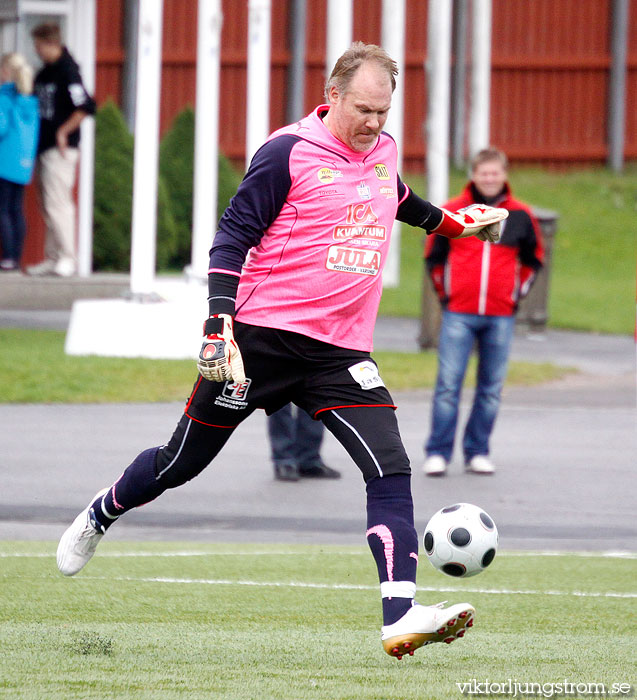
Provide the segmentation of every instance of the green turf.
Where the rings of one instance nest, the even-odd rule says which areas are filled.
[[[156,360],[69,356],[64,354],[64,333],[60,331],[40,331],[16,329],[0,329],[0,401],[7,403],[45,403],[62,402],[83,403],[185,401],[196,377],[195,360]],[[379,363],[386,386],[393,390],[426,388],[434,385],[436,368],[436,356],[435,352],[419,353],[402,353],[380,352],[373,355]],[[568,374],[570,370],[545,363],[511,362],[508,384],[529,385],[552,380]],[[469,368],[470,384],[475,373],[475,361]]]
[[[423,649],[400,661],[387,657],[379,644],[380,607],[374,562],[365,548],[316,546],[123,543],[105,541],[90,564],[74,579],[63,578],[55,569],[54,543],[0,542],[2,574],[0,605],[0,697],[40,700],[130,698],[135,700],[180,698],[377,700],[393,698],[426,700],[463,697],[456,683],[476,681],[538,683],[624,683],[637,684],[636,560],[596,556],[516,556],[502,551],[487,572],[462,582],[442,576],[423,561],[420,567],[418,600],[425,603],[470,601],[477,609],[476,625],[464,639]],[[191,556],[165,556],[183,551]]]

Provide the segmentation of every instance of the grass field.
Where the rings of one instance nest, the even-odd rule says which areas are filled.
[[[0,542],[2,589],[0,601],[0,697],[35,700],[128,698],[134,700],[178,698],[380,700],[391,698],[426,700],[463,697],[457,684],[488,681],[544,684],[542,698],[558,682],[628,684],[634,697],[637,680],[636,558],[618,558],[592,554],[555,556],[500,552],[488,571],[464,582],[444,577],[421,560],[418,601],[430,604],[443,600],[472,603],[477,609],[476,625],[464,639],[425,648],[399,662],[383,653],[379,640],[380,608],[375,566],[366,548],[105,542],[88,566],[74,579],[63,578],[55,569],[54,543]]]
[[[366,548],[315,546],[106,542],[86,569],[72,580],[60,576],[55,565],[55,542],[0,542],[0,697],[10,700],[125,699],[138,700],[205,699],[441,700],[469,695],[503,696],[509,681],[533,690],[515,697],[634,697],[637,692],[637,562],[635,555],[619,557],[580,553],[555,555],[501,552],[488,572],[463,582],[443,577],[421,561],[419,602],[471,602],[477,609],[476,625],[465,638],[450,645],[433,645],[399,662],[385,655],[379,642],[380,604],[374,563]],[[526,170],[511,174],[517,196],[561,214],[555,245],[549,310],[551,326],[600,332],[627,333],[634,331],[637,170],[619,178],[608,173],[555,173]],[[63,332],[0,329],[0,395],[3,402],[84,402],[185,400],[195,375],[194,362],[66,357]],[[422,281],[422,232],[403,233],[401,288],[385,291],[382,313],[418,316]],[[414,354],[375,353],[389,389],[432,387],[435,376],[436,352]],[[559,378],[569,371],[552,365],[513,362],[509,373],[508,384],[533,384]],[[455,172],[450,191],[457,192],[465,176]],[[558,692],[564,681],[578,685],[579,692]],[[497,684],[485,691],[485,681]]]
[[[186,400],[196,375],[195,361],[129,359],[68,356],[64,354],[64,332],[0,328],[0,396],[5,403],[36,403],[69,402],[76,403],[145,402]],[[431,351],[423,353],[403,353],[381,352],[374,354],[387,385],[391,390],[414,389],[434,386],[437,354]],[[563,376],[571,370],[545,363],[511,362],[507,384],[530,385],[552,380]],[[468,369],[468,387],[473,383],[475,358]]]
[[[554,327],[605,333],[632,334],[635,328],[635,302],[637,246],[637,167],[631,166],[621,176],[602,169],[556,171],[526,168],[512,168],[510,178],[514,193],[517,197],[535,206],[554,211],[559,215],[557,232],[553,244],[548,303],[549,325]],[[417,317],[421,312],[424,231],[404,226],[401,241],[401,279],[399,288],[385,290],[381,302],[381,314]],[[467,181],[466,173],[451,172],[449,189],[450,197],[459,192]],[[419,194],[427,194],[423,177],[405,175],[405,179]]]

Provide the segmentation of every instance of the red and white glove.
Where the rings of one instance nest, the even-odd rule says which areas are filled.
[[[245,373],[241,354],[233,335],[233,317],[226,314],[220,314],[209,317],[204,324],[204,339],[197,363],[198,370],[205,379],[216,382],[232,381],[239,382],[245,381]]]
[[[508,210],[479,204],[472,204],[454,213],[442,208],[443,220],[433,232],[452,238],[469,237],[474,235],[481,240],[495,243],[499,240],[501,228],[501,222],[509,216]]]

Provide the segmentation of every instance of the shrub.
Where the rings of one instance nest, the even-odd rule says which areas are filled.
[[[193,223],[193,197],[195,130],[195,115],[192,107],[187,107],[176,118],[170,130],[165,133],[160,148],[160,176],[166,184],[173,214],[176,222],[177,240],[175,255],[172,262],[174,267],[181,268],[189,263],[191,258],[192,227]],[[218,187],[217,220],[220,218],[241,181],[241,177],[233,168],[227,158],[219,153],[218,164]],[[211,243],[215,231],[210,231]]]
[[[94,230],[93,261],[95,270],[126,271],[130,269],[134,144],[134,138],[129,132],[119,108],[110,99],[97,111],[96,118],[94,196]],[[158,186],[157,219],[157,246],[156,259],[158,269],[167,267],[173,258],[177,242],[176,225],[172,214],[166,186],[160,179]]]
[[[94,192],[94,269],[99,270],[128,271],[130,266],[134,146],[134,138],[129,132],[119,108],[110,99],[98,111],[96,117],[95,171]],[[158,186],[156,263],[158,270],[180,269],[190,262],[191,247],[194,155],[194,111],[187,107],[177,117],[171,128],[164,136],[160,145]],[[217,220],[219,219],[239,185],[241,177],[221,153],[219,159]],[[214,234],[211,230],[210,241]]]
[[[194,111],[188,107],[178,115],[169,131],[165,133],[160,146],[159,165],[160,176],[166,185],[167,193],[175,221],[176,235],[176,242],[174,254],[171,264],[175,267],[182,268],[190,261],[192,221],[193,181],[194,138]]]
[[[232,165],[229,159],[220,153],[218,161],[218,191],[217,214],[217,222],[221,217],[236,192],[242,180],[242,175]]]
[[[96,113],[95,145],[94,209],[93,240],[93,261],[95,270],[128,270],[130,266],[130,237],[132,202],[133,160],[134,137],[129,133],[120,111],[112,101],[107,101]]]

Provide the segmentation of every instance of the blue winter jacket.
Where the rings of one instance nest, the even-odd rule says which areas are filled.
[[[38,101],[35,96],[26,96],[19,93],[14,83],[3,83],[0,87],[0,178],[20,184],[26,184],[31,180],[36,153],[40,123]]]

